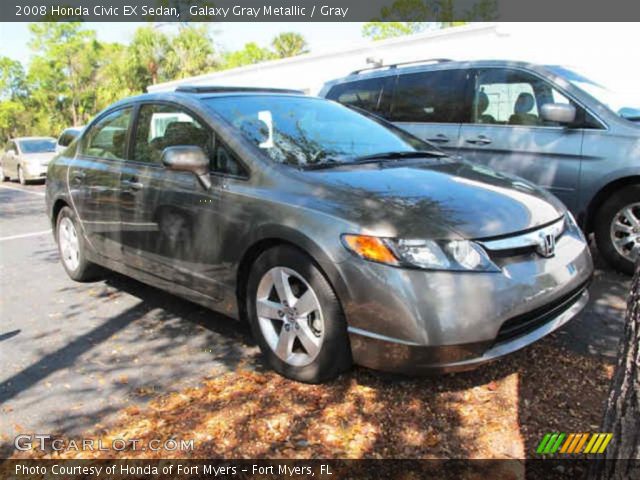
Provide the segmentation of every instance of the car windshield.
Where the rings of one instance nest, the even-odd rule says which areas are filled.
[[[557,75],[564,78],[576,87],[584,91],[619,115],[632,120],[640,120],[640,98],[632,98],[610,90],[596,82],[568,68],[560,66],[548,66],[547,68]]]
[[[20,147],[21,152],[25,154],[38,153],[55,152],[56,140],[54,139],[44,139],[37,139],[19,140],[18,143]]]
[[[363,157],[373,158],[378,155],[396,154],[395,159],[413,152],[434,151],[430,145],[395,128],[389,128],[375,120],[336,103],[316,98],[278,95],[253,95],[249,96],[230,96],[209,98],[204,101],[217,113],[239,130],[275,162],[300,167],[319,165],[337,165],[356,161]]]

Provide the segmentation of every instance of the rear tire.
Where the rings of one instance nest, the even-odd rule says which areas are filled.
[[[86,251],[87,247],[86,242],[81,232],[77,218],[72,209],[68,207],[63,207],[59,213],[56,222],[56,239],[62,264],[69,277],[73,280],[81,282],[90,281],[96,279],[100,271],[99,267],[95,264],[87,260]]]
[[[634,264],[640,254],[640,185],[631,185],[620,190],[609,197],[598,210],[595,217],[594,232],[597,245],[600,252],[607,263],[617,270],[632,276],[634,269]]]
[[[270,366],[280,374],[293,380],[310,383],[319,383],[335,377],[351,367],[352,361],[346,323],[339,300],[328,281],[313,260],[298,249],[288,246],[280,246],[268,250],[259,256],[252,266],[248,280],[246,303],[249,320],[254,336]],[[260,317],[257,311],[260,302]]]

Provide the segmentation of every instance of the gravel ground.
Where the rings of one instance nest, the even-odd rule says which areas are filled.
[[[22,433],[52,433],[73,438],[90,432],[112,432],[132,423],[132,415],[158,423],[157,408],[170,420],[178,413],[161,406],[170,399],[190,397],[184,414],[203,416],[196,409],[215,409],[245,418],[246,411],[210,404],[217,394],[223,396],[235,385],[242,385],[244,407],[259,394],[272,399],[270,414],[284,413],[285,401],[278,403],[278,394],[251,385],[273,384],[317,402],[299,421],[310,422],[326,419],[327,431],[305,434],[283,447],[278,442],[273,452],[295,456],[296,444],[300,455],[386,456],[383,450],[358,439],[358,435],[375,435],[390,455],[400,455],[399,444],[413,442],[415,448],[407,450],[406,456],[429,456],[420,445],[428,447],[434,456],[481,456],[497,450],[504,456],[521,456],[532,449],[526,442],[546,429],[590,426],[597,421],[606,390],[607,376],[622,329],[626,296],[631,279],[606,269],[596,257],[597,270],[591,290],[591,302],[582,314],[563,329],[535,347],[474,372],[461,375],[410,380],[378,374],[359,368],[326,386],[302,387],[263,371],[260,357],[246,326],[115,273],[96,283],[78,284],[68,279],[60,263],[44,210],[44,186],[0,185],[0,442],[6,455],[15,435]],[[312,436],[336,435],[335,422],[326,418],[331,396],[341,395],[331,407],[346,418],[360,407],[359,430],[342,425],[351,450],[341,447],[315,452]],[[485,440],[477,422],[458,420],[458,439],[444,436],[451,404],[459,418],[493,416],[499,426],[488,427]],[[259,454],[269,456],[272,448],[254,435],[246,446],[217,452],[230,455]],[[395,406],[400,401],[425,409],[425,421],[412,426]],[[567,405],[554,420],[544,421],[546,388],[552,388],[555,381],[554,402]],[[499,393],[498,410],[488,409],[486,398],[498,397],[491,392]],[[299,420],[283,417],[284,426],[274,423],[275,432]],[[156,425],[146,433],[169,434]],[[576,397],[585,397],[590,412],[579,413],[587,408]],[[371,420],[385,418],[385,428]],[[498,433],[503,439],[500,448],[495,447]],[[183,428],[183,433],[207,434]],[[468,448],[460,448],[464,437]],[[506,432],[513,437],[504,441]]]

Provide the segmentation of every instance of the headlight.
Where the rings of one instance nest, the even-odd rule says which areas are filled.
[[[575,218],[571,212],[567,210],[565,214],[565,224],[568,230],[572,231],[576,234],[585,242],[587,242],[586,238],[583,231],[578,224]]]
[[[364,259],[396,266],[401,266],[435,270],[490,272],[496,272],[501,271],[491,260],[483,248],[475,242],[464,240],[437,241],[431,240],[414,240],[383,238],[359,235],[343,235],[344,244],[351,251]]]

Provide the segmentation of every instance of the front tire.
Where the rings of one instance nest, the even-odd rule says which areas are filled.
[[[98,266],[87,260],[86,255],[86,243],[80,231],[78,221],[76,216],[72,209],[64,206],[58,215],[56,223],[56,238],[63,267],[71,279],[81,282],[93,280],[97,277],[99,270]]]
[[[20,184],[24,186],[27,185],[27,181],[24,175],[24,172],[21,166],[18,166],[18,172],[17,170],[18,175],[18,179]]]
[[[0,182],[6,182],[10,180],[10,177],[5,175],[4,170],[2,165],[0,165]]]
[[[283,246],[265,251],[254,263],[249,275],[247,291],[247,310],[253,334],[269,364],[275,371],[288,378],[306,383],[318,383],[333,378],[350,367],[352,362],[345,318],[335,292],[319,268],[311,258],[296,248]]]
[[[602,204],[596,214],[594,230],[597,246],[606,261],[617,270],[632,275],[634,270],[634,265],[640,254],[640,185],[633,185],[624,188],[614,194]]]

